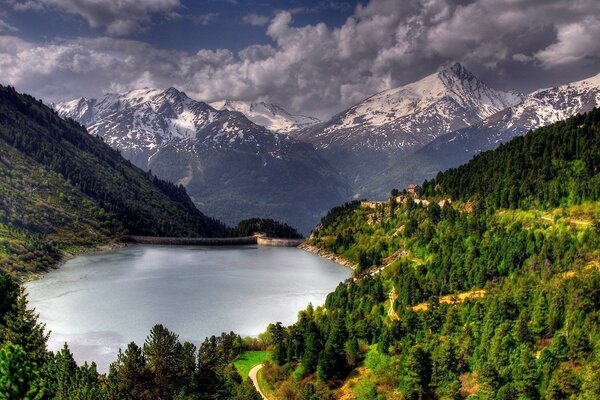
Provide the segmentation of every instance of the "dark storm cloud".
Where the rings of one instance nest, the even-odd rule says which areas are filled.
[[[29,0],[25,1],[15,0],[5,0],[15,11],[39,11],[45,8],[53,8],[57,10],[82,17],[94,28],[104,28],[107,34],[114,35],[124,35],[145,30],[153,14],[167,14],[182,7],[179,0],[105,0]]]
[[[464,1],[434,0],[373,0],[365,5],[359,5],[342,26],[334,28],[321,23],[296,27],[291,10],[279,12],[267,20],[266,33],[273,43],[253,45],[236,54],[228,50],[201,50],[194,54],[156,48],[146,43],[107,38],[69,40],[45,44],[30,43],[8,35],[0,39],[0,67],[9,83],[50,100],[57,100],[143,86],[177,86],[198,99],[209,100],[228,98],[245,100],[266,99],[300,111],[323,116],[359,101],[375,92],[412,81],[436,70],[440,64],[451,60],[463,62],[492,86],[525,90],[581,78],[600,72],[600,3],[596,0],[486,0]],[[264,18],[248,17],[247,23],[257,25],[266,23]],[[167,0],[163,3],[157,0],[156,4],[177,4]]]

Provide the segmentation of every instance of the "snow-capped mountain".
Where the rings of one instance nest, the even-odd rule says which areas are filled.
[[[600,74],[590,78],[552,88],[538,90],[528,95],[518,104],[507,108],[485,119],[481,123],[446,134],[439,137],[416,152],[398,161],[359,191],[363,195],[382,197],[393,187],[400,187],[410,182],[418,182],[434,177],[438,171],[454,167],[466,162],[479,152],[492,149],[516,136],[525,134],[530,130],[551,124],[600,106]]]
[[[327,157],[331,162],[356,183],[363,181],[388,166],[388,161],[403,153],[414,151],[446,133],[479,123],[484,119],[499,111],[522,101],[523,96],[517,93],[494,90],[481,81],[460,64],[456,63],[440,70],[416,82],[379,93],[335,116],[331,120],[299,131],[297,137],[311,143]]]
[[[270,130],[275,132],[288,133],[300,129],[308,127],[320,122],[317,118],[301,115],[294,115],[277,105],[271,103],[261,102],[233,101],[234,100],[222,100],[209,103],[211,107],[220,110],[238,111],[242,113],[250,120],[256,124],[263,126]]]
[[[263,127],[256,125],[239,113],[215,110],[207,104],[190,99],[186,94],[174,88],[165,90],[144,88],[120,94],[108,94],[100,99],[80,99],[56,105],[56,109],[61,116],[73,118],[87,127],[90,134],[102,136],[108,144],[126,153],[135,152],[145,152],[150,159],[156,149],[165,144],[202,144],[207,147],[222,147],[247,146],[256,147],[276,145],[290,138],[269,132]]]
[[[335,170],[317,154],[311,145],[300,142],[288,135],[275,133],[251,121],[240,112],[216,109],[203,102],[195,101],[173,87],[166,90],[146,88],[119,94],[108,94],[99,99],[79,99],[55,105],[57,111],[63,118],[72,118],[86,126],[90,134],[97,135],[141,168],[150,170],[159,177],[183,184],[202,210],[228,223],[235,223],[241,219],[256,216],[267,216],[281,219],[307,232],[330,207],[346,199],[348,190]]]

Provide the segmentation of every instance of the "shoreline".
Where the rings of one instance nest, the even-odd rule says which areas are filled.
[[[353,270],[357,269],[357,264],[341,257],[333,253],[319,248],[313,245],[308,244],[305,240],[305,242],[299,245],[298,248],[308,252],[312,253],[341,265],[349,268]]]
[[[295,247],[299,248],[305,243],[305,239],[291,239],[266,237],[257,235],[248,237],[227,237],[205,238],[173,237],[127,236],[116,238],[111,238],[106,243],[76,246],[70,247],[66,250],[61,251],[61,258],[47,270],[31,272],[22,274],[15,275],[20,285],[43,278],[46,274],[61,267],[68,261],[81,255],[90,254],[122,248],[138,244],[177,246],[199,246],[222,247],[246,245],[257,245],[271,247]]]
[[[288,239],[260,237],[218,238],[179,238],[157,237],[138,237],[131,236],[115,239],[103,244],[75,247],[63,252],[60,260],[54,265],[46,271],[39,271],[26,274],[16,277],[22,285],[23,284],[43,278],[46,274],[61,267],[68,261],[81,255],[89,254],[127,247],[130,245],[143,244],[150,244],[174,246],[183,245],[215,246],[222,247],[244,245],[256,245],[280,247],[295,247],[329,260],[352,270],[357,269],[357,264],[341,257],[331,252],[321,249],[313,245],[309,244],[307,239]]]
[[[90,254],[107,251],[115,249],[128,247],[128,243],[123,241],[113,240],[102,244],[83,246],[77,246],[61,252],[61,258],[47,270],[32,272],[24,274],[18,274],[16,278],[20,284],[23,284],[43,278],[47,273],[60,268],[67,262],[81,255]]]

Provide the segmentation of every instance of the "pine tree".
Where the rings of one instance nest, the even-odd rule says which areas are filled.
[[[43,398],[43,390],[39,382],[39,373],[36,364],[31,361],[27,353],[19,346],[9,342],[3,345],[0,349],[0,399],[5,400],[37,400]]]
[[[21,288],[17,299],[10,310],[5,317],[5,325],[2,329],[1,333],[4,341],[8,341],[18,345],[29,355],[30,359],[40,367],[45,362],[48,355],[46,345],[49,334],[45,333],[45,324],[39,324],[37,320],[38,317],[33,310],[27,308],[28,302],[27,297],[23,288]]]
[[[146,361],[141,348],[131,341],[124,353],[120,351],[115,362],[110,367],[109,379],[113,382],[111,389],[114,395],[123,400],[143,399],[149,397],[152,379],[152,375],[146,365]]]
[[[177,385],[177,379],[179,372],[178,358],[181,345],[178,341],[178,336],[167,329],[162,325],[158,324],[152,328],[149,335],[146,340],[143,348],[143,352],[146,362],[148,368],[153,377],[155,394],[160,398],[168,398],[172,396]]]
[[[406,398],[412,400],[424,400],[430,398],[429,384],[431,380],[431,363],[429,354],[419,345],[415,345],[409,351],[407,363],[407,385],[408,389],[406,394]]]

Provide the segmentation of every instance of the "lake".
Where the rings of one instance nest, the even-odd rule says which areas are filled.
[[[59,269],[50,272],[41,279],[26,284],[30,305],[35,308],[51,333],[49,344],[50,350],[59,350],[66,340],[78,363],[96,361],[100,371],[106,372],[110,363],[115,360],[119,348],[123,348],[132,340],[142,345],[152,326],[160,322],[179,335],[180,339],[191,341],[196,345],[206,337],[226,331],[233,331],[243,336],[254,336],[264,331],[269,323],[280,321],[287,325],[295,321],[298,312],[309,304],[322,305],[327,294],[351,274],[350,269],[300,249],[256,246],[224,247],[178,247],[137,245],[129,247],[79,256],[67,262]]]

